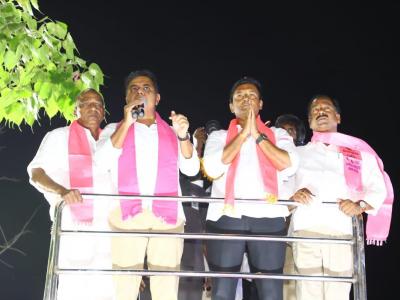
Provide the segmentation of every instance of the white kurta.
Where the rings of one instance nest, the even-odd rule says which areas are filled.
[[[298,206],[292,216],[292,224],[295,236],[310,236],[314,237],[320,234],[324,237],[331,237],[348,238],[352,233],[352,225],[351,218],[340,211],[337,205],[329,206],[321,204],[322,201],[336,203],[337,199],[364,200],[376,209],[372,211],[366,211],[374,214],[381,205],[386,195],[384,180],[374,156],[361,152],[362,162],[362,185],[364,190],[362,194],[354,194],[349,191],[345,181],[343,156],[334,145],[326,145],[320,142],[315,142],[299,147],[300,165],[295,178],[296,189],[307,188],[315,195],[311,204]],[[352,250],[349,245],[325,244],[295,243],[293,247],[293,255],[297,270],[304,275],[352,276]],[[297,299],[320,299],[324,298],[331,299],[348,299],[351,285],[347,283],[301,281],[296,284]]]
[[[255,140],[250,136],[242,145],[240,152],[240,158],[236,173],[234,185],[234,192],[235,198],[252,199],[265,199],[266,195],[260,169]],[[225,197],[225,189],[227,172],[230,165],[222,164],[222,155],[226,142],[227,130],[219,130],[211,133],[207,140],[204,155],[204,166],[208,175],[214,178],[218,178],[213,181],[212,190],[212,197]],[[284,184],[296,171],[298,164],[298,158],[295,145],[293,143],[292,137],[283,129],[272,127],[276,141],[276,146],[288,152],[291,162],[291,166],[279,172],[277,177],[278,183],[279,199],[285,199],[290,194]],[[239,218],[243,215],[256,218],[267,217],[271,218],[288,216],[289,212],[287,206],[266,204],[264,200],[259,204],[235,203],[235,214],[229,216]],[[223,214],[224,203],[213,203],[209,205],[207,217],[208,220],[217,221]],[[238,131],[241,132],[241,128],[238,124]]]
[[[347,216],[336,207],[330,207],[319,204],[323,201],[332,202],[337,202],[337,199],[350,199],[354,201],[363,200],[376,209],[366,213],[375,214],[385,199],[386,191],[384,180],[375,157],[365,152],[361,152],[362,162],[362,185],[364,189],[364,195],[351,195],[345,181],[343,162],[343,155],[338,151],[336,146],[332,145],[327,146],[323,143],[317,142],[298,147],[298,151],[300,158],[300,165],[295,177],[295,182],[296,190],[303,188],[308,188],[315,196],[312,204],[299,206],[294,213],[292,221],[294,230],[308,230],[317,226],[340,232],[344,234],[352,234],[352,228],[351,217]]]
[[[37,184],[32,181],[32,168],[42,168],[51,179],[67,188],[70,188],[68,152],[69,127],[61,127],[46,134],[34,158],[30,163],[27,168],[31,184],[43,193],[50,206],[50,216],[53,221],[55,205],[62,200],[59,195],[42,190]],[[63,236],[60,242],[59,266],[63,268],[97,268],[112,269],[109,237]],[[95,276],[61,275],[58,288],[58,299],[113,299],[113,287],[111,277],[107,276]],[[113,205],[111,200],[97,198],[93,203],[93,213],[94,217],[92,225],[76,224],[72,219],[68,206],[64,207],[62,219],[62,228],[71,230],[109,230],[107,218],[110,210]],[[111,193],[110,177],[108,172],[104,171],[93,163],[93,193]],[[89,130],[84,129],[93,155],[96,150],[97,146]]]
[[[135,143],[137,176],[140,193],[143,195],[154,195],[157,177],[158,159],[158,139],[157,124],[152,124],[150,127],[140,123],[135,123]],[[102,131],[98,145],[98,151],[96,151],[95,160],[96,164],[102,167],[106,172],[110,172],[112,189],[113,193],[118,194],[118,161],[123,149],[118,149],[113,147],[110,137],[115,131],[117,127],[116,123],[110,124]],[[180,147],[178,141],[178,157],[177,180],[179,180],[179,168],[184,175],[193,176],[198,173],[200,165],[196,150],[193,147],[193,152],[192,157],[187,159],[181,154]],[[144,209],[151,210],[152,206],[152,199],[147,199],[141,202]],[[178,205],[178,219],[185,220],[182,206],[180,202]],[[179,189],[179,195],[181,195],[181,191],[179,186],[179,182],[177,182]]]

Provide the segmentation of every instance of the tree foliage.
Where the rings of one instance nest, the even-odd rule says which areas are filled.
[[[0,123],[19,126],[23,122],[31,126],[38,120],[41,109],[51,118],[58,113],[70,122],[73,118],[74,99],[81,90],[90,87],[97,89],[103,84],[103,72],[97,64],[93,63],[88,65],[86,61],[76,55],[77,49],[73,39],[69,32],[66,24],[59,21],[52,21],[49,17],[37,18],[33,12],[40,13],[38,4],[38,0],[0,0]]]

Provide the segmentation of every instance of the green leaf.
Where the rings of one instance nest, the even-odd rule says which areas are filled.
[[[84,72],[81,76],[81,78],[83,82],[88,88],[93,86],[92,79],[92,77],[89,72]]]
[[[75,119],[74,112],[75,104],[74,100],[70,97],[66,95],[64,95],[59,98],[59,104],[61,105],[60,110],[66,120],[71,121]]]
[[[39,9],[38,0],[0,0],[0,121],[4,119],[7,124],[15,124],[20,125],[22,121],[31,126],[37,121],[37,115],[40,108],[44,108],[45,113],[52,117],[59,112],[65,118],[70,121],[74,119],[74,100],[78,92],[88,87],[99,88],[104,82],[104,75],[101,69],[96,63],[91,63],[88,67],[86,60],[77,56],[78,50],[71,35],[68,31],[67,24],[57,21],[53,22],[47,16],[38,21],[33,14],[32,8]],[[74,72],[81,74],[81,79],[73,80]]]
[[[28,27],[30,30],[35,31],[37,30],[37,23],[36,19],[32,18],[30,15],[26,14],[22,14],[22,17],[25,22],[28,26]]]
[[[17,10],[13,4],[9,3],[5,4],[0,5],[0,15],[4,18],[6,18],[8,16],[14,16],[16,14],[16,10]]]
[[[49,60],[48,55],[49,51],[47,47],[45,45],[41,45],[43,46],[39,48],[37,52],[38,52],[39,60],[40,58],[41,63],[45,64],[45,65],[49,63]]]
[[[60,39],[64,39],[66,37],[67,31],[67,25],[64,23],[58,21],[56,22],[48,22],[46,25],[47,28],[49,33],[56,37]]]
[[[54,48],[53,42],[52,41],[48,33],[47,32],[43,32],[42,35],[42,37],[46,44],[49,48]]]
[[[33,13],[30,1],[28,0],[16,0],[21,7],[22,7],[24,11],[28,12],[29,14],[33,16]]]
[[[10,73],[7,71],[1,68],[0,69],[0,77],[4,83],[5,85],[9,85],[8,84],[10,80]],[[0,91],[2,91],[1,94],[3,94],[3,90],[1,90]]]
[[[52,97],[47,101],[46,102],[45,110],[48,116],[51,118],[56,115],[59,110],[59,108],[56,100]]]
[[[7,107],[16,101],[15,96],[15,95],[10,88],[5,88],[1,90],[0,99],[0,109],[3,109]]]
[[[39,11],[38,1],[36,0],[30,0],[31,3],[34,8]]]
[[[77,57],[74,58],[76,59],[74,59],[77,64],[82,68],[86,68],[86,61]]]
[[[19,126],[22,122],[24,118],[24,106],[23,104],[19,102],[15,102],[6,109],[6,118],[11,122]]]
[[[40,87],[39,93],[38,93],[40,98],[43,99],[48,99],[51,93],[52,84],[48,82],[43,82],[43,83]]]
[[[24,38],[25,37],[21,34],[18,34],[8,41],[9,49],[15,51],[16,51],[18,47],[21,43],[21,42]]]
[[[76,46],[70,34],[68,33],[65,40],[62,43],[63,47],[65,50],[68,57],[68,58],[72,59],[74,56],[74,50],[76,50]]]
[[[30,113],[27,113],[25,117],[25,120],[26,124],[27,124],[32,127],[32,126],[36,120],[36,116]]]
[[[15,52],[11,51],[12,50],[7,50],[5,55],[4,58],[4,64],[6,69],[8,70],[12,70],[15,66],[17,64],[18,58]]]
[[[28,87],[21,87],[15,91],[15,95],[17,100],[27,99],[32,97],[32,90]]]
[[[89,66],[89,73],[94,77],[99,76],[103,76],[103,73],[99,66],[95,63],[91,63]]]
[[[17,22],[19,23],[8,23],[6,26],[8,31],[12,32],[13,34],[22,33],[25,29],[25,24],[23,23]],[[3,28],[2,30],[4,31],[5,29]]]
[[[3,64],[4,60],[4,58],[6,50],[6,43],[1,41],[1,38],[0,41],[0,67]]]

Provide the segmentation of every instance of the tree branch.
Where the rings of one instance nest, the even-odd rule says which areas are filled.
[[[33,213],[21,229],[19,233],[17,233],[14,237],[9,240],[7,238],[4,231],[0,224],[0,232],[1,236],[4,241],[3,244],[0,244],[0,256],[6,252],[7,251],[13,251],[25,256],[27,254],[26,253],[19,249],[14,247],[14,246],[19,239],[24,235],[30,232],[27,228],[38,211],[40,207],[37,207]],[[13,266],[5,262],[4,260],[0,259],[0,263],[2,263],[8,267],[13,269]]]

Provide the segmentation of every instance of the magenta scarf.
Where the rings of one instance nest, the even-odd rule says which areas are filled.
[[[178,155],[178,147],[176,135],[167,123],[156,113],[156,117],[158,136],[158,165],[155,192],[154,196],[178,196],[178,173],[177,169]],[[118,190],[120,195],[140,195],[136,165],[135,129],[134,129],[135,123],[129,129],[123,145],[122,153],[119,159],[118,166]],[[176,224],[177,220],[177,201],[152,200],[152,210],[155,216],[163,218],[169,224]],[[141,200],[121,200],[120,205],[122,213],[122,219],[125,220],[136,215],[142,211]]]
[[[277,175],[277,171],[276,169],[262,151],[260,147],[257,144],[257,154],[258,158],[265,189],[267,193],[266,197],[268,201],[269,200],[277,199],[278,192]],[[234,207],[234,202],[235,198],[234,193],[234,184],[237,167],[240,159],[240,151],[234,159],[229,167],[226,179],[225,194],[225,206],[229,206]],[[258,115],[256,121],[258,130],[266,135],[271,142],[275,145],[276,143],[274,134],[272,130],[266,126],[261,120]],[[230,123],[227,134],[226,145],[228,145],[238,134],[238,129],[237,127],[238,123],[238,119],[232,119]]]
[[[84,129],[77,121],[73,121],[69,128],[68,151],[69,166],[70,188],[73,189],[78,189],[82,193],[91,193],[93,188],[92,161],[92,155],[88,140]],[[93,220],[93,200],[85,199],[82,203],[70,204],[69,207],[74,221],[80,223],[91,223]]]
[[[367,244],[381,245],[386,241],[389,234],[394,196],[393,187],[388,174],[384,171],[384,167],[381,159],[371,147],[364,141],[358,138],[340,133],[336,132],[313,132],[311,142],[320,142],[328,144],[332,144],[338,146],[344,157],[344,169],[346,182],[350,190],[362,191],[361,169],[362,165],[360,151],[369,153],[375,157],[384,178],[387,194],[383,204],[378,211],[376,216],[368,215],[366,228]]]

